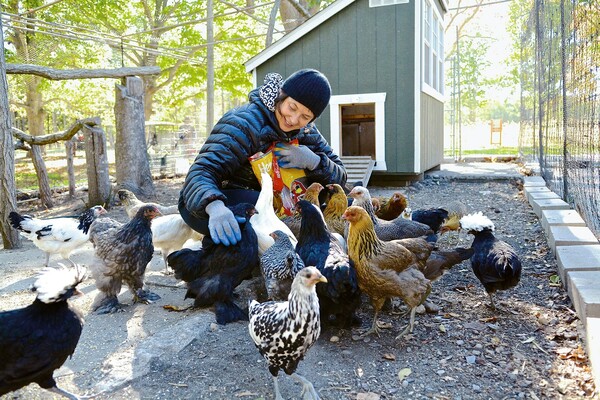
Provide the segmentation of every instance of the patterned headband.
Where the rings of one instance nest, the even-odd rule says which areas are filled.
[[[260,87],[259,92],[259,96],[264,105],[271,111],[274,112],[275,110],[275,101],[279,95],[283,82],[283,78],[280,74],[276,73],[267,73],[264,79],[264,84]]]

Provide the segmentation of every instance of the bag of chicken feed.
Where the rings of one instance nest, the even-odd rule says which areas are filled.
[[[273,151],[278,142],[274,142],[266,152],[259,152],[248,158],[255,174],[262,186],[261,171],[264,170],[269,173],[273,180],[274,201],[274,209],[278,216],[292,215],[294,211],[294,207],[297,201],[301,199],[305,192],[308,185],[304,169],[292,168],[281,168]],[[298,139],[293,139],[290,144],[298,146]]]

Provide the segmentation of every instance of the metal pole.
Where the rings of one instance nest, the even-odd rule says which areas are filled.
[[[206,127],[207,137],[210,133],[214,125],[214,54],[213,21],[213,0],[207,0],[207,85],[206,83],[207,91],[207,122]]]
[[[461,94],[460,71],[460,58],[459,35],[458,25],[456,28],[456,35],[457,57],[457,107],[458,129],[459,156],[457,160],[462,161],[462,122],[461,99]]]

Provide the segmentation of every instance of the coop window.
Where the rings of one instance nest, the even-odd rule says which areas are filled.
[[[376,7],[392,5],[403,4],[409,3],[409,0],[370,0],[369,2],[369,6],[372,7]]]
[[[442,19],[436,8],[432,4],[429,0],[423,0],[423,19],[422,78],[424,91],[437,95],[444,95],[444,32],[442,24]]]

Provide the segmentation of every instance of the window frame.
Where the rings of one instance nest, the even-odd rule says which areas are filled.
[[[444,32],[442,24],[443,20],[433,1],[427,0],[423,0],[422,27],[421,66],[421,83],[422,91],[443,102],[445,95],[444,78]]]
[[[369,7],[371,8],[387,6],[402,4],[407,4],[411,0],[369,0]]]

